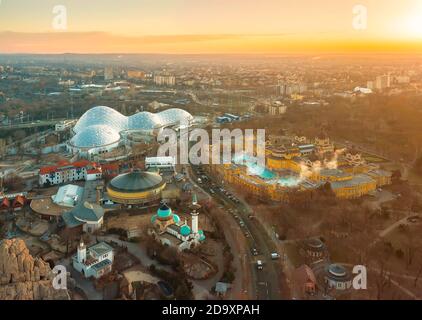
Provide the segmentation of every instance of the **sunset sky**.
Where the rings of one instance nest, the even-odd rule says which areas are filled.
[[[366,0],[360,1],[344,0],[151,0],[0,0],[0,53],[60,53],[64,52],[85,53],[225,53],[350,52],[422,52],[422,0]],[[368,24],[366,30],[354,30],[353,25],[353,7],[360,3],[368,8]],[[54,15],[52,11],[55,5],[65,5],[67,12],[67,29],[62,31],[55,30],[52,25]]]

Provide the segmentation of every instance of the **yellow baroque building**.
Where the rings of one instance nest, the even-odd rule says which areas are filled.
[[[211,165],[210,168],[215,174],[221,176],[228,183],[239,186],[243,189],[261,198],[265,198],[277,201],[288,201],[289,190],[310,190],[315,189],[325,182],[329,182],[333,191],[338,198],[345,199],[354,199],[373,192],[378,187],[391,184],[391,173],[386,171],[372,168],[359,158],[356,155],[352,157],[348,155],[342,159],[339,159],[339,169],[330,169],[312,170],[312,162],[301,157],[300,149],[296,147],[270,147],[266,149],[266,168],[274,172],[284,170],[294,172],[299,176],[303,169],[303,165],[308,166],[310,174],[306,179],[301,179],[296,187],[283,186],[273,182],[270,182],[258,176],[248,174],[246,165]],[[328,140],[320,140],[318,144],[324,146],[331,145]]]

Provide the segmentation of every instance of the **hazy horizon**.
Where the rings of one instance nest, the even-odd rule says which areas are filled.
[[[422,52],[422,0],[406,0],[386,3],[380,0],[358,2],[350,0],[343,1],[325,0],[319,2],[298,0],[293,3],[288,1],[265,0],[258,2],[250,0],[234,0],[229,2],[221,0],[208,1],[200,0],[146,1],[125,0],[117,2],[109,0],[99,1],[66,0],[59,4],[52,0],[46,0],[41,3],[28,0],[1,0],[0,5],[0,53],[144,53],[167,54],[292,54],[313,53],[413,53]],[[356,5],[363,5],[367,11],[366,27],[358,31],[352,24],[357,13],[353,11]],[[66,28],[59,30],[54,29],[53,20],[61,13],[52,9],[61,4],[66,10]]]

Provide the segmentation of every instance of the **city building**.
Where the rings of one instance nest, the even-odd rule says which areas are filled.
[[[303,83],[299,83],[287,82],[279,80],[277,85],[276,88],[276,94],[280,96],[290,96],[296,94],[301,94],[307,91],[307,85]]]
[[[288,107],[284,105],[280,105],[274,104],[269,106],[268,113],[271,115],[281,115],[286,113],[287,108]]]
[[[161,191],[165,188],[166,184],[162,177],[156,173],[142,171],[138,169],[134,169],[132,172],[119,175],[111,180],[107,187],[108,196],[113,202],[129,206],[134,205],[150,205],[159,202],[161,199]]]
[[[69,207],[74,207],[82,197],[83,195],[84,190],[83,188],[76,185],[69,184],[59,188],[57,194],[53,195],[52,199],[54,203],[60,206]]]
[[[105,66],[104,73],[104,80],[106,81],[114,79],[114,72],[113,67],[109,66],[107,66],[106,68]]]
[[[311,238],[313,239],[308,239],[303,242],[302,249],[309,260],[314,261],[320,260],[324,258],[325,257],[327,253],[327,249],[324,243],[318,238]]]
[[[162,74],[158,74],[154,75],[154,82],[156,85],[163,86],[174,86],[176,83],[176,79],[174,75],[164,73]]]
[[[330,140],[329,138],[325,136],[320,136],[322,137],[316,137],[314,143],[317,154],[318,153],[322,155],[326,153],[330,153],[334,152],[334,144],[330,142]]]
[[[128,69],[127,74],[128,79],[133,79],[144,80],[146,77],[145,72],[141,71],[133,70],[129,70]]]
[[[74,269],[83,274],[84,278],[90,278],[92,277],[97,279],[103,276],[112,271],[112,267],[114,258],[113,248],[106,243],[105,242],[101,242],[87,248],[81,239],[79,246],[78,244],[77,252],[72,258],[72,264]]]
[[[313,295],[316,293],[317,285],[317,281],[314,273],[310,267],[305,264],[294,270],[293,276],[295,292],[300,296],[297,298],[306,298],[307,295]]]
[[[390,74],[386,75],[377,76],[375,82],[375,89],[382,91],[383,90],[390,87],[391,83]]]
[[[62,121],[61,121],[55,125],[55,131],[60,131],[58,132],[64,131],[72,127],[75,123],[75,121],[73,120],[64,120]]]
[[[22,209],[27,203],[28,202],[27,198],[27,194],[28,193],[24,192],[23,193],[3,194],[0,197],[0,211],[10,211],[8,210],[18,211]]]
[[[145,161],[145,165],[147,169],[154,168],[161,169],[174,170],[176,163],[175,158],[173,157],[146,157]]]
[[[51,186],[74,181],[87,180],[93,180],[100,179],[102,175],[101,167],[96,163],[85,160],[81,160],[76,162],[71,163],[67,162],[63,162],[55,166],[42,167],[39,172],[39,186]]]
[[[101,228],[103,224],[104,210],[100,205],[92,203],[85,201],[80,203],[70,211],[65,212],[62,216],[63,219],[67,228],[74,229],[76,233],[86,232],[91,233],[95,232]]]

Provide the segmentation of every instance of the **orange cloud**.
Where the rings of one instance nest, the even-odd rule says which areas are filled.
[[[336,53],[359,52],[398,52],[403,53],[407,52],[414,53],[422,52],[422,42],[401,41],[392,39],[383,40],[369,38],[343,37],[320,33],[310,35],[290,34],[263,34],[257,35],[219,34],[167,35],[132,37],[117,35],[101,32],[62,32],[40,33],[0,32],[0,52],[5,53],[295,53],[318,52]]]

